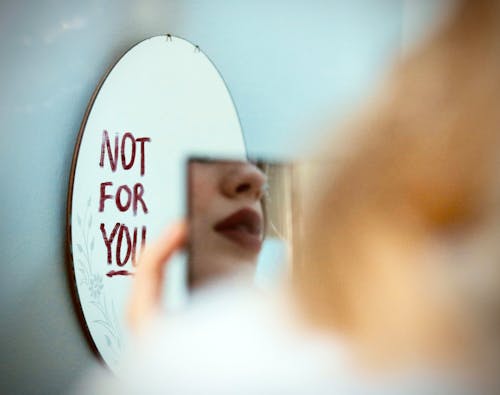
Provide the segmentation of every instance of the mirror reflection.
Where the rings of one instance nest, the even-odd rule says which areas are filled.
[[[277,280],[285,273],[292,232],[292,201],[291,184],[292,166],[289,164],[260,161],[234,161],[218,159],[202,159],[196,158],[190,160],[188,164],[189,266],[189,284],[191,288],[196,287],[203,283],[234,274],[247,273],[260,286]]]

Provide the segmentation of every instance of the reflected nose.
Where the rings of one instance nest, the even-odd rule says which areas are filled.
[[[259,168],[252,164],[248,163],[239,163],[235,165],[231,165],[230,169],[222,180],[221,185],[222,193],[229,198],[248,198],[258,200],[262,198],[266,181],[266,178],[264,174]]]

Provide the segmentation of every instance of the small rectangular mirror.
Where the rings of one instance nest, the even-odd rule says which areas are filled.
[[[192,158],[188,162],[187,168],[189,243],[188,274],[190,289],[205,283],[235,274],[245,273],[258,286],[271,286],[290,273],[291,263],[291,250],[294,228],[293,208],[294,204],[293,181],[293,164],[264,161],[238,161],[219,159]]]

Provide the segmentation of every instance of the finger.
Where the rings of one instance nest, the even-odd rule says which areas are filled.
[[[144,270],[156,272],[162,272],[165,265],[174,253],[185,245],[187,237],[187,226],[185,221],[179,221],[168,228],[161,234],[159,238],[145,249],[139,260],[138,269],[142,271]]]

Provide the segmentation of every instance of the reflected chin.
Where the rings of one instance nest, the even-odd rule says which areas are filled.
[[[258,254],[247,255],[243,255],[232,248],[219,248],[216,253],[205,254],[195,257],[191,263],[191,272],[192,278],[190,279],[191,285],[199,285],[203,283],[220,279],[242,272],[244,273],[255,269],[257,262]]]

